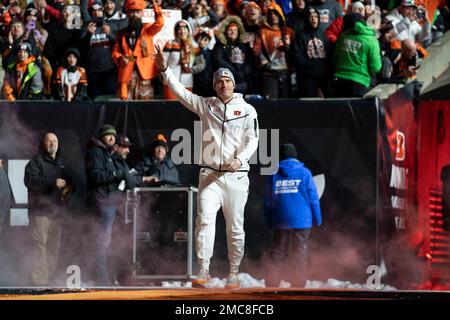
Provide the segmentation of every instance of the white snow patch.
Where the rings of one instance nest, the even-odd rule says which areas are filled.
[[[306,288],[320,289],[321,288],[343,288],[350,289],[371,290],[375,290],[370,288],[365,284],[353,283],[349,281],[343,281],[331,278],[329,278],[326,282],[314,280],[307,280],[305,287]],[[396,291],[397,289],[389,285],[381,284],[378,290],[391,291]]]
[[[304,288],[311,289],[341,288],[345,289],[368,290],[373,290],[375,289],[368,288],[366,284],[352,283],[349,281],[343,281],[332,278],[329,278],[326,282],[315,280],[307,280]],[[265,279],[256,279],[247,273],[239,273],[238,275],[240,282],[240,288],[266,288]],[[166,281],[161,283],[161,286],[165,288],[192,288],[192,282],[190,281],[185,282],[179,281],[174,281],[170,282]],[[226,277],[223,278],[213,277],[207,288],[224,288],[226,284]],[[292,287],[291,283],[283,280],[281,280],[278,286],[280,288],[290,288]],[[390,291],[396,291],[397,289],[388,285],[382,284],[379,290]]]
[[[259,280],[254,278],[247,273],[239,273],[238,275],[240,283],[240,288],[264,288],[266,287],[265,283],[265,279],[261,279]],[[183,287],[188,288],[192,287],[192,282],[190,281],[187,282],[175,281],[170,282],[166,281],[161,283],[162,287],[167,288],[181,288]],[[211,281],[207,287],[210,288],[224,288],[226,284],[226,277],[222,278],[214,277]]]

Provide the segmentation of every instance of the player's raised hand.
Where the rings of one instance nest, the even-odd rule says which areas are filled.
[[[165,61],[161,50],[159,46],[158,45],[154,45],[156,53],[154,55],[159,71],[164,71],[167,69],[167,65]]]

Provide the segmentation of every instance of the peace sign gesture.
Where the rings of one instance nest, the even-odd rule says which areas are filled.
[[[155,52],[154,57],[156,60],[157,66],[160,72],[164,72],[167,68],[168,67],[165,61],[160,48],[158,45],[154,45],[156,53]]]

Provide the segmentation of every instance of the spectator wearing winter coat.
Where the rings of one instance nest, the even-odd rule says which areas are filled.
[[[380,46],[375,34],[375,30],[362,21],[363,17],[361,15],[359,20],[348,30],[341,35],[336,45],[333,60],[334,72],[333,91],[334,97],[363,97],[370,89],[371,79],[374,74],[380,71],[382,66],[381,59]]]
[[[361,1],[357,1],[350,4],[352,5],[348,7],[349,9],[346,16],[340,16],[338,17],[326,28],[325,33],[326,37],[328,38],[330,42],[334,44],[337,40],[342,32],[344,28],[344,20],[349,14],[356,13],[360,14],[361,16],[365,16],[365,9],[364,5]]]
[[[18,20],[13,20],[10,24],[10,29],[6,38],[0,45],[0,52],[2,56],[2,65],[5,70],[12,64],[16,61],[17,54],[22,43],[26,42],[30,45],[31,49],[30,53],[36,58],[40,55],[40,51],[35,42],[34,37],[29,37],[26,32],[25,27],[22,21]]]
[[[51,285],[51,281],[55,279],[59,253],[60,253],[60,242],[63,223],[67,207],[72,200],[72,195],[76,188],[74,181],[74,176],[72,171],[67,164],[59,149],[58,137],[53,133],[47,132],[41,141],[40,151],[25,167],[24,183],[28,189],[28,202],[30,221],[30,227],[34,246],[33,253],[31,275],[31,279],[32,285],[41,286],[46,286]]]
[[[319,13],[320,20],[321,24],[320,31],[324,31],[336,18],[343,15],[343,9],[339,3],[335,0],[312,0],[309,5],[315,8]]]
[[[213,51],[213,66],[214,70],[221,68],[227,68],[233,73],[235,81],[235,91],[244,94],[253,92],[254,89],[252,80],[254,67],[254,57],[253,52],[248,43],[244,43],[244,36],[245,30],[241,19],[237,16],[230,15],[224,20],[217,31],[217,39],[219,40],[216,44]]]
[[[119,96],[123,100],[148,100],[154,98],[154,87],[152,80],[158,75],[152,54],[154,51],[153,37],[161,30],[164,24],[164,20],[161,9],[157,4],[155,0],[153,0],[153,6],[155,13],[155,22],[150,24],[140,22],[143,15],[143,11],[147,6],[144,0],[128,0],[125,5],[125,9],[129,20],[129,26],[118,33],[115,44],[113,48],[113,60],[118,67]]]
[[[110,276],[108,265],[108,257],[109,249],[112,237],[113,227],[119,209],[123,204],[123,190],[137,186],[138,181],[135,177],[131,177],[129,168],[117,153],[120,146],[127,147],[131,145],[129,140],[116,141],[117,131],[112,125],[106,124],[100,127],[96,137],[93,137],[89,143],[86,158],[86,168],[88,199],[90,206],[96,210],[96,214],[99,230],[97,234],[96,244],[95,279],[96,285],[111,285],[113,280]],[[140,177],[142,183],[152,181],[153,178],[146,178]]]
[[[252,49],[254,49],[254,46],[257,40],[260,36],[261,27],[264,20],[264,16],[262,14],[262,10],[260,6],[256,2],[250,1],[245,5],[244,9],[243,20],[245,29],[244,42],[249,44]]]
[[[59,67],[56,73],[55,80],[55,87],[56,93],[59,99],[67,102],[74,101],[81,101],[87,99],[87,93],[88,81],[85,69],[77,64],[81,56],[77,48],[68,48],[64,58],[64,65]]]
[[[44,47],[46,40],[48,36],[48,32],[43,28],[39,25],[38,21],[39,15],[38,17],[38,12],[33,3],[29,3],[24,13],[24,23],[27,35],[26,38],[33,37],[36,44],[38,48],[42,51]]]
[[[401,51],[397,58],[393,61],[393,71],[392,78],[397,82],[405,82],[409,79],[415,79],[417,75],[417,72],[420,67],[422,60],[428,56],[428,52],[421,46],[410,39],[406,39],[401,42]]]
[[[286,26],[285,19],[281,9],[277,4],[272,2],[267,8],[267,21],[262,25],[260,39],[257,40],[254,50],[259,65],[262,70],[263,95],[268,98],[285,98],[289,97],[291,68],[289,57],[291,43],[294,39],[294,31]]]
[[[58,24],[63,20],[63,16],[68,12],[63,12],[65,5],[66,7],[66,1],[62,0],[50,0],[48,4],[46,0],[36,0],[35,3],[39,12],[41,12],[42,19],[45,29],[49,31],[54,28],[58,26]]]
[[[382,68],[378,75],[378,79],[379,83],[388,83],[394,81],[395,83],[395,79],[391,79],[393,71],[393,64],[394,62],[400,54],[400,49],[398,45],[398,40],[394,40],[394,32],[392,24],[388,20],[384,19],[380,22],[379,35],[380,49],[382,57]]]
[[[172,184],[180,184],[179,174],[177,168],[171,159],[169,153],[169,147],[166,139],[163,134],[158,134],[155,139],[151,146],[150,154],[144,156],[143,160],[136,165],[135,168],[139,175],[144,176],[151,176],[155,178],[154,182],[166,182]]]
[[[296,34],[302,30],[303,30],[306,22],[306,20],[307,22],[305,9],[306,5],[306,1],[304,0],[292,0],[292,10],[290,13],[286,14],[286,22],[287,26],[294,30]]]
[[[174,27],[174,34],[175,38],[166,42],[163,51],[163,55],[166,62],[169,66],[175,76],[188,90],[192,91],[194,83],[194,74],[203,71],[205,67],[205,62],[197,43],[194,41],[190,25],[186,20],[179,20]],[[164,85],[164,99],[178,99],[165,82]]]
[[[399,7],[392,10],[386,17],[393,25],[395,33],[395,38],[400,41],[407,39],[410,39],[416,42],[423,43],[431,40],[431,25],[428,20],[426,10],[423,17],[417,17],[417,8],[415,0],[402,0],[402,1]]]
[[[20,45],[16,58],[16,62],[8,66],[6,71],[4,84],[3,87],[3,92],[4,98],[10,101],[19,100],[35,100],[41,98],[43,86],[40,67],[36,64],[36,60],[32,53],[31,44],[25,42]]]
[[[78,6],[74,5],[65,5],[62,11],[62,19],[55,28],[47,29],[49,33],[44,49],[43,54],[50,62],[53,72],[55,73],[59,66],[62,65],[65,52],[70,47],[80,48],[81,30],[74,27],[73,17],[72,15],[74,11],[79,10]]]
[[[213,80],[213,74],[214,70],[213,68],[212,57],[211,42],[216,42],[213,30],[208,28],[202,28],[200,32],[196,34],[194,38],[198,45],[200,49],[205,62],[205,68],[200,72],[194,74],[194,83],[193,92],[198,95],[203,96],[212,96],[216,94],[212,86]]]
[[[328,83],[327,70],[330,51],[330,47],[327,39],[322,32],[318,31],[320,23],[318,13],[312,6],[307,13],[308,21],[302,33],[296,35],[294,43],[294,61],[296,68],[296,76],[300,97],[325,97],[328,93]]]
[[[39,19],[40,17],[38,11],[35,7],[33,2],[29,3],[24,13],[24,21],[26,32],[26,38],[32,37],[37,46],[42,53],[48,36],[48,32],[43,28],[41,23]],[[51,95],[52,77],[52,69],[50,63],[44,55],[40,55],[35,57],[36,58],[41,67],[42,72],[43,76],[43,82],[44,84],[43,93],[46,97]]]
[[[228,10],[227,9],[225,0],[211,0],[210,5],[211,8],[214,12],[218,20],[218,22],[220,22],[226,18],[229,14]]]
[[[88,0],[82,0],[80,5],[85,29],[81,40],[83,51],[85,54],[86,68],[88,72],[88,77],[89,81],[88,92],[90,98],[94,99],[99,96],[112,96],[116,94],[117,80],[117,69],[112,58],[112,50],[115,40],[115,35],[111,36],[112,34],[109,26],[104,19],[104,10],[102,0],[94,0],[89,11],[88,8]]]
[[[213,28],[218,24],[219,20],[217,16],[214,11],[210,8],[205,0],[201,0],[193,5],[192,11],[186,20],[189,22],[193,35],[197,33],[200,28],[205,27]]]
[[[264,207],[266,225],[273,230],[273,238],[271,254],[272,265],[275,269],[275,280],[279,280],[283,273],[283,279],[292,281],[297,286],[305,286],[308,252],[308,240],[313,226],[321,227],[322,219],[319,198],[311,172],[304,164],[297,159],[297,152],[293,144],[287,143],[280,148],[280,160],[278,172],[266,179]],[[274,278],[268,281],[274,282]]]
[[[113,43],[116,41],[116,33],[124,29],[128,26],[128,19],[125,13],[123,13],[119,5],[116,0],[104,0],[104,16],[105,26],[109,26],[109,31],[108,28],[104,28],[104,32],[106,33]]]

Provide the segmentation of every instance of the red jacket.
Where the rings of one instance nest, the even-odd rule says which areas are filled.
[[[336,43],[339,37],[342,32],[344,25],[343,15],[338,17],[332,23],[325,31],[325,36],[329,39],[331,43]]]

